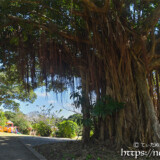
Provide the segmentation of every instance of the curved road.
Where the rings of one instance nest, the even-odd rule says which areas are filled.
[[[6,136],[8,137],[3,136],[3,138],[1,135],[0,140],[0,159],[3,160],[38,160],[38,158],[22,144],[18,139],[18,137]]]
[[[22,143],[23,143],[28,146],[32,146],[31,147],[43,144],[55,143],[60,142],[71,141],[75,141],[75,140],[64,138],[56,138],[44,137],[40,137],[26,136],[22,136],[18,137]]]
[[[10,133],[9,136],[1,136],[1,133],[0,135],[0,160],[2,159],[5,160],[42,160],[46,159],[40,156],[32,147],[37,145],[53,143],[68,141],[74,141],[74,140],[62,138],[58,138],[42,137],[24,136],[10,136]]]

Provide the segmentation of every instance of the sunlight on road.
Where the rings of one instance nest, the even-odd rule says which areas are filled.
[[[9,133],[4,132],[0,132],[0,136],[29,136],[27,135],[21,134]]]

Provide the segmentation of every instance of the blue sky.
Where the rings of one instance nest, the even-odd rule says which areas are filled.
[[[40,89],[36,89],[35,92],[37,94],[37,98],[34,103],[30,104],[32,103],[25,102],[27,103],[21,102],[20,103],[20,110],[25,114],[27,114],[31,112],[37,111],[41,111],[40,107],[41,108],[44,105],[49,108],[50,104],[53,104],[54,108],[53,107],[53,112],[60,111],[58,110],[62,109],[62,112],[59,113],[58,116],[63,116],[67,118],[70,114],[71,115],[75,113],[67,110],[73,110],[74,108],[72,104],[72,100],[70,100],[70,90],[66,91],[62,93],[60,93],[56,95],[56,93],[52,92],[47,93],[45,92],[45,88],[38,88]],[[80,112],[80,110],[75,110],[78,112]]]

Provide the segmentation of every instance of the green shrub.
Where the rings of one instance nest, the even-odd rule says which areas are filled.
[[[5,115],[3,111],[0,111],[0,126],[5,126],[7,121],[7,117],[6,119]]]
[[[38,123],[34,123],[33,125],[32,123],[32,128],[35,130],[37,130],[38,126]]]
[[[42,136],[50,136],[52,132],[51,127],[44,123],[45,122],[40,121],[37,125],[34,126],[36,126],[37,134],[40,134]]]
[[[28,128],[23,130],[23,134],[25,134],[29,135],[29,131]]]
[[[31,126],[30,122],[26,119],[26,117],[23,113],[19,112],[15,114],[13,118],[9,119],[14,123],[14,126],[17,126],[19,128],[19,132],[25,134],[29,134],[28,128],[32,127]]]
[[[66,120],[58,124],[58,127],[57,136],[61,137],[72,138],[76,137],[77,131],[77,127],[78,129],[77,123],[74,122],[69,120]]]

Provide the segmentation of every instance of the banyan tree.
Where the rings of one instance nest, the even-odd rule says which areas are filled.
[[[104,141],[108,139],[119,145],[130,145],[136,141],[148,143],[156,141],[159,142],[160,134],[160,128],[159,124],[160,114],[160,22],[160,4],[159,0],[118,0],[73,0],[64,2],[63,0],[48,0],[14,1],[9,0],[1,2],[1,27],[0,25],[1,34],[1,63],[8,65],[15,62],[24,81],[34,84],[38,81],[37,74],[40,74],[41,79],[47,81],[52,79],[54,84],[54,76],[60,76],[61,80],[68,83],[73,82],[74,77],[81,77],[82,95],[85,101],[81,104],[84,121],[92,118],[94,126],[94,138]],[[97,102],[107,103],[100,109],[103,114],[97,114],[93,117],[93,111],[96,107],[92,103],[91,93],[95,94]],[[107,98],[114,101],[118,106],[123,102],[124,106],[120,109],[111,109],[110,113],[107,112],[108,102]],[[89,139],[90,125],[84,125],[83,136],[85,142]]]

